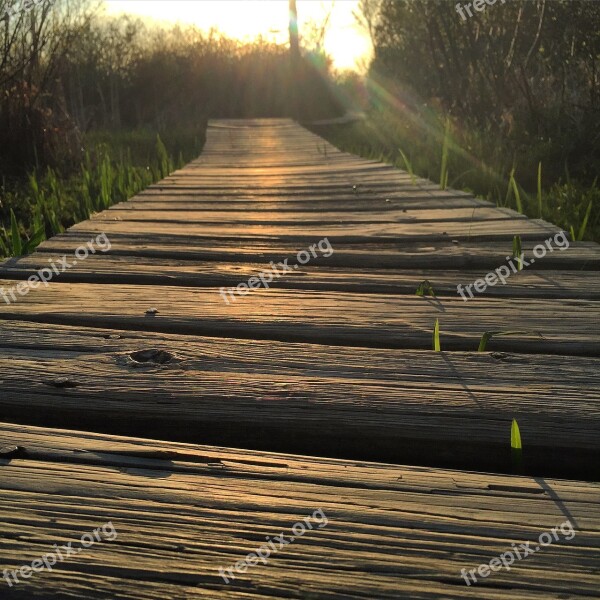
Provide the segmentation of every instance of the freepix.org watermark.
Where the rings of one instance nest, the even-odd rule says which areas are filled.
[[[471,7],[473,7],[475,11],[481,12],[486,9],[486,5],[493,6],[498,0],[473,0],[473,3],[470,2],[463,5],[459,3],[456,4],[456,10],[463,20],[466,20],[465,11],[469,17],[472,17]],[[500,0],[501,4],[505,4],[506,0]]]
[[[313,530],[313,521],[317,524],[319,529],[323,528],[328,524],[328,520],[322,509],[320,508],[314,511],[312,515],[304,518],[303,521],[298,521],[292,528],[293,536],[286,537],[283,532],[277,536],[266,536],[267,544],[264,544],[231,567],[227,568],[220,567],[219,572],[225,583],[229,584],[230,580],[237,578],[233,574],[234,569],[238,573],[245,573],[249,566],[256,566],[260,560],[263,564],[267,564],[268,560],[272,553],[276,553],[302,535],[308,530]]]
[[[55,551],[44,554],[41,558],[33,560],[31,565],[23,565],[18,569],[11,571],[6,568],[3,572],[3,576],[10,588],[22,581],[18,578],[29,579],[33,574],[47,570],[51,572],[58,561],[62,562],[70,557],[78,554],[81,550],[89,548],[99,541],[114,541],[118,535],[114,525],[110,521],[100,527],[94,529],[92,533],[86,533],[82,535],[80,539],[81,547],[73,547],[73,541],[63,545],[54,544],[52,547]]]
[[[236,299],[235,294],[245,296],[252,290],[261,287],[269,288],[269,285],[274,279],[298,269],[300,265],[305,265],[313,258],[317,258],[317,249],[321,252],[322,256],[328,258],[335,252],[327,237],[315,244],[309,246],[308,250],[299,251],[296,257],[297,263],[293,264],[288,264],[289,258],[275,265],[273,261],[270,262],[271,269],[261,272],[256,276],[249,279],[247,283],[240,283],[234,288],[220,288],[220,293],[226,303],[230,305],[230,300],[235,301]]]
[[[524,251],[517,257],[506,257],[508,264],[501,266],[485,275],[484,278],[478,279],[473,283],[465,286],[457,284],[457,293],[466,301],[474,296],[472,288],[478,293],[483,293],[488,286],[495,286],[499,281],[503,285],[507,283],[507,278],[518,271],[519,264],[523,267],[527,267],[534,263],[536,259],[541,259],[549,252],[554,252],[553,242],[560,251],[568,249],[570,244],[564,231],[561,231],[554,236],[550,238],[543,243],[536,245],[533,249],[534,258],[526,260]],[[469,298],[466,297],[465,291],[469,294]]]
[[[49,283],[55,276],[59,275],[77,264],[77,262],[86,259],[90,254],[95,254],[98,249],[101,252],[108,252],[111,247],[111,243],[105,233],[101,233],[96,238],[77,248],[74,253],[75,259],[69,262],[66,255],[57,260],[58,264],[52,259],[48,260],[50,267],[45,267],[39,270],[36,274],[31,276],[25,281],[21,282],[14,286],[6,290],[0,286],[0,297],[9,305],[18,299],[17,295],[24,296],[28,294],[31,289],[37,289],[41,283],[47,288]]]
[[[493,572],[499,571],[503,568],[510,572],[511,565],[517,560],[521,560],[560,539],[557,531],[560,531],[566,540],[570,540],[574,538],[576,533],[571,522],[567,520],[558,526],[551,529],[550,532],[546,531],[539,535],[536,545],[532,547],[531,544],[536,542],[528,541],[520,544],[512,543],[512,549],[507,551],[492,559],[487,563],[480,564],[479,567],[469,570],[462,568],[461,574],[467,586],[477,582],[476,574],[482,578],[486,578]]]

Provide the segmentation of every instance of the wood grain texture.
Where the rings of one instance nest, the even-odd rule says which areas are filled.
[[[111,210],[197,211],[195,210],[220,212],[241,210],[253,213],[261,212],[280,213],[317,213],[323,211],[357,212],[384,211],[434,210],[439,209],[493,207],[492,203],[466,196],[444,196],[416,195],[410,196],[406,194],[383,198],[379,197],[359,198],[353,193],[333,198],[320,198],[313,195],[309,198],[290,199],[275,195],[257,198],[249,194],[245,197],[229,196],[222,195],[218,198],[208,198],[195,194],[180,194],[175,192],[151,193],[149,189],[126,201],[112,205]]]
[[[543,472],[566,473],[591,478],[600,457],[599,359],[501,353],[434,353],[414,351],[343,348],[251,340],[232,340],[2,322],[0,328],[1,419],[22,422],[24,405],[29,408],[28,422],[123,433],[127,432],[177,440],[345,456],[404,462],[460,466],[465,460],[481,469],[510,470],[509,433],[512,418],[518,418],[527,450],[525,466]]]
[[[14,459],[0,459],[0,536],[0,568],[15,569],[52,550],[52,545],[71,542],[78,548],[81,536],[110,521],[118,534],[115,541],[104,540],[58,564],[52,572],[39,573],[10,590],[2,583],[10,598],[107,598],[144,599],[257,599],[321,598],[352,600],[407,598],[505,598],[508,587],[512,597],[530,599],[594,597],[600,580],[596,567],[600,553],[600,485],[570,481],[471,473],[397,465],[389,466],[178,444],[2,424],[0,439],[24,448]],[[312,529],[271,555],[267,563],[253,566],[227,585],[219,575],[219,567],[227,568],[256,550],[268,537],[293,535],[290,528],[320,508],[328,522],[315,518]],[[468,587],[460,575],[462,569],[473,569],[512,548],[510,544],[530,542],[536,547],[540,535],[569,521],[573,524],[574,538],[568,526],[557,530],[558,541]]]
[[[148,285],[152,286],[233,287],[270,268],[268,263],[242,263],[184,260],[139,256],[134,260],[129,256],[95,254],[60,274],[60,282]],[[321,266],[304,265],[287,277],[273,280],[269,285],[274,288],[322,290],[371,294],[389,294],[414,295],[419,285],[425,281],[430,281],[436,295],[459,297],[457,286],[474,282],[488,274],[485,270],[386,269],[327,266],[326,259],[321,259]],[[564,298],[600,300],[600,273],[596,271],[584,273],[565,270],[553,271],[538,271],[533,268],[515,273],[502,285],[489,286],[480,296],[547,298]],[[25,280],[52,262],[58,265],[62,257],[60,253],[43,252],[7,261],[0,269],[0,277],[7,279]]]
[[[280,226],[298,224],[309,226],[321,224],[393,224],[397,223],[408,224],[416,224],[434,222],[470,222],[516,220],[525,218],[521,216],[513,215],[506,211],[491,207],[479,207],[415,210],[408,211],[399,209],[393,210],[376,210],[372,207],[369,212],[348,210],[281,212],[276,209],[269,212],[263,210],[255,212],[247,207],[219,211],[191,210],[140,210],[139,206],[134,209],[121,209],[118,213],[111,209],[93,216],[92,221],[107,222],[115,221],[130,222],[186,223],[195,224],[209,223],[214,224],[267,225],[276,224]]]
[[[466,302],[459,297],[428,297],[332,292],[315,290],[255,289],[244,296],[236,296],[227,303],[218,288],[192,288],[177,286],[164,286],[152,289],[147,286],[57,283],[53,281],[46,287],[41,285],[10,304],[0,303],[0,319],[145,330],[194,335],[204,335],[370,347],[431,349],[433,325],[436,319],[440,320],[442,348],[448,350],[476,350],[483,332],[515,330],[524,331],[522,335],[494,338],[488,348],[511,351],[589,355],[600,355],[600,340],[592,324],[600,320],[600,301],[589,300],[476,297]],[[0,288],[9,289],[17,283],[0,279]],[[147,314],[152,309],[158,310],[156,314]]]
[[[523,239],[543,241],[559,233],[559,228],[524,219],[510,219],[483,221],[457,221],[394,223],[314,223],[309,227],[296,223],[226,223],[220,224],[157,222],[137,222],[133,224],[119,220],[118,215],[112,220],[90,220],[74,225],[69,231],[92,234],[105,233],[110,237],[114,234],[131,233],[134,229],[138,234],[157,235],[167,235],[175,240],[186,236],[196,239],[211,239],[216,243],[227,238],[241,241],[251,239],[259,241],[271,239],[288,240],[306,244],[316,243],[326,237],[334,244],[348,240],[356,243],[401,240],[407,242],[421,240],[441,241],[453,238],[476,241],[502,239],[511,241],[516,234]]]
[[[315,599],[334,600],[468,598],[566,599],[596,597],[600,578],[600,484],[582,481],[600,478],[599,323],[600,251],[596,244],[572,242],[567,251],[554,251],[488,294],[464,303],[455,290],[507,262],[514,235],[521,235],[525,254],[560,231],[553,226],[380,164],[344,153],[287,119],[210,122],[205,152],[197,159],[128,201],[103,212],[42,244],[34,255],[0,266],[0,285],[6,289],[103,232],[111,239],[111,252],[90,257],[9,305],[0,299],[0,420],[46,427],[0,424],[0,569],[17,567],[112,520],[119,540],[99,543],[48,573],[38,574],[11,589],[0,579],[0,596],[19,599]],[[330,258],[320,256],[273,285],[226,304],[218,289],[242,283],[274,261],[289,259],[327,235],[336,252]],[[226,585],[218,573],[319,508],[328,515],[328,526],[310,532]],[[570,521],[577,532],[468,587],[460,569],[474,569],[512,547]],[[513,417],[519,421],[524,447],[521,469],[535,478],[444,469],[513,472],[508,436]],[[51,429],[63,427],[206,444],[199,446]],[[483,332],[519,330],[518,336],[492,338],[485,353],[474,352]],[[434,319],[440,321],[442,352],[431,352]],[[415,288],[427,278],[438,297],[416,297]]]
[[[403,241],[396,239],[375,241],[371,240],[335,239],[335,253],[327,258],[319,256],[311,260],[310,264],[337,267],[420,269],[446,270],[477,269],[494,270],[512,255],[512,241],[478,242],[459,240],[445,236],[443,241]],[[173,236],[165,234],[140,234],[132,231],[126,234],[111,233],[110,239],[112,246],[109,254],[135,258],[140,257],[173,258],[196,261],[261,262],[279,261],[290,257],[316,241],[313,237],[307,236],[303,239],[282,239],[275,235],[256,239],[222,238],[217,241],[190,236]],[[567,252],[554,251],[535,263],[535,270],[565,270],[580,271],[600,270],[600,252],[597,244],[589,242],[572,242]],[[52,237],[38,247],[37,252],[73,253],[78,246],[84,245],[98,235],[98,231],[78,232],[69,232]],[[522,248],[528,258],[532,255],[532,249],[538,243],[523,241]],[[588,274],[581,273],[584,279]]]
[[[312,189],[289,191],[285,193],[277,192],[270,188],[258,189],[236,188],[226,187],[222,189],[187,190],[174,187],[164,188],[158,184],[154,187],[148,187],[130,200],[131,202],[146,201],[192,201],[200,203],[205,202],[252,202],[258,206],[272,202],[287,206],[309,207],[321,203],[337,204],[341,208],[355,204],[364,206],[370,204],[377,207],[387,204],[406,207],[410,205],[435,208],[455,205],[460,206],[494,206],[490,203],[476,198],[469,194],[453,190],[442,190],[417,186],[397,186],[384,192],[367,189],[340,188],[333,193],[327,193]]]

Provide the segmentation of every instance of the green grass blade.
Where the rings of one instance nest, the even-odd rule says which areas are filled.
[[[441,351],[440,340],[440,334],[439,321],[440,320],[436,319],[433,332],[433,350],[436,351]]]
[[[519,427],[516,419],[513,418],[511,428],[511,449],[516,450],[522,450],[522,442]]]
[[[527,330],[513,330],[509,331],[488,331],[484,332],[481,338],[480,343],[478,348],[478,352],[485,352],[487,344],[493,337],[504,336],[529,335],[535,335],[543,339],[544,339],[543,335],[538,332]]]
[[[23,255],[30,254],[45,238],[45,226],[43,225],[36,230],[29,239],[23,246],[22,251]]]
[[[18,223],[15,215],[13,209],[10,210],[11,228],[11,237],[12,255],[17,257],[22,255],[22,245],[20,236]]]
[[[592,200],[590,200],[583,220],[580,227],[578,234],[577,239],[581,241],[583,239],[591,212],[592,208]]]
[[[514,420],[513,418],[511,426],[511,455],[513,467],[514,471],[519,472],[521,471],[523,451],[522,450],[522,443],[521,436],[518,424],[515,418]]]
[[[8,236],[4,227],[0,225],[0,256],[5,257],[10,255],[10,252],[8,243]]]
[[[517,212],[523,215],[523,207],[521,197],[517,183],[514,177],[514,167],[512,171],[511,171],[509,183],[510,183],[513,193],[515,197]]]
[[[169,155],[166,148],[159,135],[157,133],[156,146],[155,147],[158,159],[160,179],[166,178],[172,170],[171,166],[172,167]]]
[[[493,337],[494,333],[495,332],[484,332],[484,334],[482,335],[478,349],[478,352],[483,352],[486,350],[487,342]]]
[[[415,292],[415,294],[422,297],[426,295],[431,295],[432,297],[436,297],[433,287],[429,280],[425,280],[419,284]]]
[[[517,259],[518,270],[521,271],[523,267],[521,258],[522,248],[521,239],[519,235],[513,236],[513,257]]]
[[[398,147],[399,152],[403,159],[405,167],[411,178],[413,185],[416,185],[416,178],[413,170],[412,165],[405,154],[400,147],[399,149]]]
[[[61,224],[57,218],[53,210],[49,210],[46,214],[52,233],[52,235],[56,235],[63,232],[64,230]]]
[[[512,189],[510,179],[509,177],[509,183],[508,181],[507,189],[504,202],[504,207],[509,207],[510,205],[510,201]],[[511,173],[511,178],[512,176],[512,171]]]

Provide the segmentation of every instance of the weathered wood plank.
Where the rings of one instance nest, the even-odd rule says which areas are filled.
[[[95,254],[60,274],[60,282],[149,285],[153,286],[232,287],[259,275],[270,268],[268,263],[233,263],[213,261],[207,262],[140,257]],[[324,259],[321,266],[303,265],[290,276],[273,280],[269,285],[276,288],[353,292],[368,294],[391,294],[414,295],[419,285],[426,281],[430,282],[437,296],[461,297],[456,286],[468,284],[485,277],[487,271],[479,270],[443,271],[439,270],[373,269],[342,267],[328,267]],[[585,274],[575,271],[537,271],[533,268],[514,273],[506,281],[506,285],[489,286],[480,296],[526,298],[564,298],[600,300],[600,272],[594,271]],[[44,252],[10,260],[0,266],[0,277],[5,279],[26,280],[52,261],[58,265],[62,254],[53,254]]]
[[[591,478],[597,473],[600,455],[600,401],[596,392],[600,383],[599,359],[491,353],[440,353],[317,346],[300,344],[188,337],[116,330],[82,329],[0,321],[0,418],[7,420],[151,436],[178,440],[307,453],[457,467],[466,463],[473,468],[505,471],[511,468],[509,441],[511,419],[518,418],[525,446],[524,468],[534,472]]]
[[[433,326],[436,319],[440,320],[442,347],[447,350],[476,350],[483,332],[515,330],[530,332],[518,336],[493,338],[489,348],[511,351],[589,355],[600,355],[600,340],[593,326],[600,318],[600,302],[591,300],[494,298],[476,297],[466,302],[459,297],[428,297],[362,294],[312,290],[256,289],[247,295],[227,302],[217,288],[161,287],[153,290],[146,286],[126,285],[76,284],[51,282],[47,287],[41,286],[10,304],[0,303],[0,319],[148,330],[177,333],[386,348],[407,348],[430,349]],[[0,287],[9,288],[16,283],[0,279]],[[155,308],[159,313],[148,316],[147,311]]]
[[[381,184],[370,184],[361,188],[355,189],[355,184],[339,184],[303,185],[299,184],[294,186],[249,184],[243,182],[235,183],[223,182],[219,185],[216,181],[213,185],[205,184],[181,183],[176,185],[163,183],[164,180],[148,187],[146,193],[154,192],[171,193],[182,192],[188,194],[193,193],[197,195],[203,194],[230,195],[275,195],[293,198],[306,195],[335,197],[342,195],[352,195],[359,198],[377,195],[384,198],[388,198],[394,195],[415,195],[428,193],[430,197],[443,196],[457,197],[461,195],[455,191],[443,194],[435,184],[425,185],[419,185],[405,184],[401,186],[395,183]]]
[[[311,223],[309,231],[304,224],[267,222],[263,224],[225,223],[225,224],[138,222],[134,225],[118,220],[90,220],[79,223],[69,229],[73,232],[105,233],[109,236],[116,234],[130,234],[133,227],[138,235],[152,235],[159,234],[171,236],[175,239],[182,236],[218,240],[229,237],[239,240],[265,240],[270,238],[285,239],[301,242],[315,243],[326,237],[333,243],[346,240],[357,242],[394,242],[400,240],[407,242],[422,241],[441,241],[452,238],[463,240],[512,240],[515,234],[526,240],[546,240],[561,231],[554,226],[526,219],[511,218],[497,221],[458,221],[391,223],[323,223]],[[116,214],[114,218],[118,219],[120,215]]]
[[[403,598],[504,598],[508,586],[514,598],[583,598],[593,596],[598,588],[599,574],[595,568],[600,552],[600,485],[577,482],[479,474],[276,455],[2,425],[0,438],[25,449],[12,460],[0,459],[0,531],[4,539],[0,549],[0,568],[15,569],[52,550],[53,543],[79,545],[80,536],[110,521],[118,535],[114,542],[108,538],[58,564],[51,573],[39,573],[12,588],[20,598],[105,598],[107,589],[125,599],[183,598],[287,599],[298,591],[301,597],[340,599]],[[558,526],[556,542],[469,587],[462,580],[461,569],[473,569],[510,549],[513,542],[538,544],[539,535]],[[262,562],[225,584],[218,569],[229,567],[280,533],[290,540],[292,525],[313,514],[312,528]]]
[[[494,270],[512,256],[512,241],[478,242],[449,239],[445,235],[443,241],[416,241],[388,240],[378,242],[358,240],[335,239],[335,254],[326,258],[317,255],[310,264],[331,267],[422,269],[442,270],[475,269]],[[167,258],[200,261],[261,262],[280,261],[293,256],[307,245],[315,242],[315,238],[308,236],[302,240],[281,239],[277,236],[256,239],[220,238],[217,244],[214,240],[188,236],[153,235],[135,233],[121,234],[112,232],[110,236],[112,246],[109,255],[118,256]],[[568,252],[554,251],[535,263],[535,270],[566,270],[583,271],[600,270],[600,250],[597,244],[589,242],[571,242]],[[78,246],[86,244],[97,232],[70,232],[52,237],[38,247],[38,253],[73,253]],[[523,241],[522,248],[527,256],[532,256],[532,249],[538,242]]]
[[[335,202],[340,209],[355,202],[385,203],[388,199],[392,203],[400,204],[406,201],[418,200],[434,206],[438,205],[442,207],[447,205],[439,204],[441,200],[461,200],[465,202],[470,202],[469,206],[480,205],[495,206],[492,204],[475,198],[471,195],[453,190],[438,191],[431,191],[420,188],[402,189],[396,189],[383,193],[370,190],[336,190],[336,193],[321,193],[316,190],[295,190],[291,193],[281,194],[268,188],[250,190],[242,188],[235,188],[225,187],[221,189],[208,189],[200,191],[186,190],[173,187],[164,190],[159,184],[156,188],[148,187],[130,200],[169,199],[226,201],[251,200],[257,202],[275,201],[284,203],[309,205],[323,201]]]
[[[292,212],[268,211],[252,211],[247,208],[209,211],[196,209],[184,210],[151,210],[139,205],[135,208],[115,210],[111,209],[94,215],[90,221],[111,222],[116,220],[124,222],[150,222],[182,224],[201,224],[205,223],[251,225],[293,225],[297,223],[304,227],[325,224],[368,224],[383,223],[392,224],[397,223],[408,224],[457,222],[472,223],[486,221],[513,221],[525,220],[525,217],[495,207],[471,207],[465,208],[413,210],[409,213],[406,209],[387,210],[353,211],[339,209],[330,211]]]
[[[215,184],[223,183],[224,176],[229,179],[228,183],[256,185],[260,187],[266,187],[283,185],[294,187],[298,185],[303,187],[309,183],[318,185],[367,186],[371,184],[408,184],[439,188],[429,180],[413,178],[408,174],[391,167],[386,167],[382,165],[378,168],[358,168],[351,166],[344,168],[338,164],[326,169],[321,169],[312,167],[299,169],[270,167],[259,169],[240,169],[234,166],[227,169],[209,167],[205,165],[198,169],[188,168],[176,171],[160,181],[161,185],[193,184],[200,185],[204,183]]]
[[[264,212],[291,213],[318,213],[322,211],[338,211],[342,214],[349,212],[389,211],[430,210],[458,208],[492,207],[492,204],[474,198],[464,197],[434,197],[423,194],[397,196],[392,198],[356,198],[356,196],[338,197],[333,199],[307,198],[296,198],[292,200],[275,196],[254,198],[249,194],[242,198],[236,196],[207,199],[202,195],[170,193],[164,192],[150,195],[142,193],[125,202],[113,205],[110,210],[194,211],[198,210],[219,212],[226,211],[242,211],[252,213]]]

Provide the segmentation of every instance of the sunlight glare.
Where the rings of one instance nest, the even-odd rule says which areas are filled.
[[[243,41],[249,41],[259,36],[275,43],[288,44],[288,0],[154,0],[150,1],[130,0],[105,0],[108,15],[114,16],[125,13],[137,16],[158,24],[174,24],[195,25],[206,33],[213,27],[228,36]],[[325,37],[324,48],[332,58],[334,68],[359,70],[372,51],[369,36],[356,24],[353,14],[358,5],[358,0],[339,0],[335,2],[297,0],[300,35],[309,22],[321,23],[331,9],[330,24]]]

